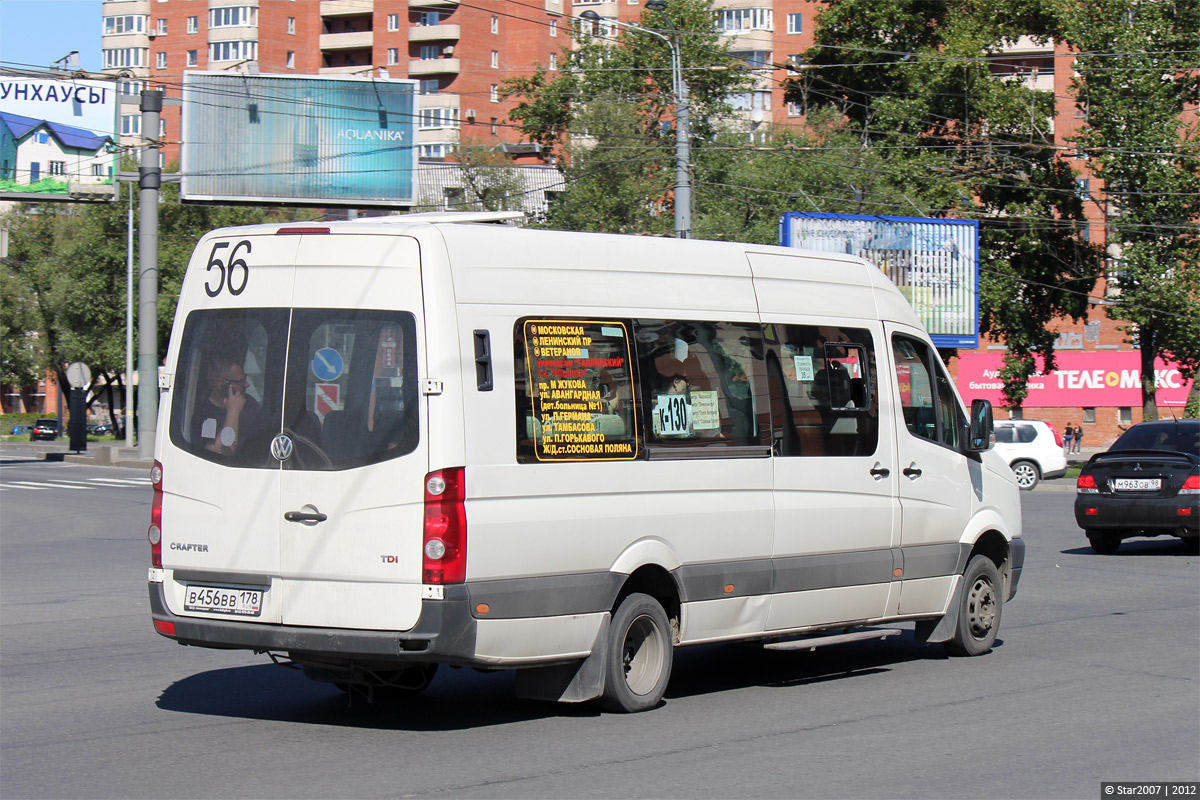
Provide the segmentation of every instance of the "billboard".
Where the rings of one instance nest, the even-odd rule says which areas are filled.
[[[181,194],[185,200],[308,203],[355,206],[411,204],[414,198],[416,81],[372,78],[254,75],[185,71],[183,91],[183,129]]]
[[[1027,381],[1029,392],[1022,406],[1032,408],[1140,407],[1142,403],[1141,386],[1141,355],[1139,351],[1096,351],[1098,352],[1055,353],[1056,369],[1046,375],[1042,370],[1042,359],[1036,356],[1039,372]],[[977,398],[988,399],[994,406],[1003,407],[1002,382],[998,374],[1003,365],[1003,353],[964,353],[959,357],[957,385],[966,404]],[[1193,381],[1183,379],[1177,363],[1160,359],[1155,360],[1156,404],[1161,407],[1184,407]]]
[[[869,261],[885,272],[906,298],[938,348],[973,348],[978,346],[979,264],[978,225],[977,221],[788,212],[780,221],[780,244],[785,247],[856,255]]]
[[[0,200],[110,200],[115,196],[113,184],[116,167],[115,141],[118,116],[118,97],[115,84],[69,77],[53,78],[0,75]]]

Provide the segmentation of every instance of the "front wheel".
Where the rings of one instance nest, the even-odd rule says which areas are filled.
[[[642,711],[657,706],[665,693],[673,663],[673,644],[670,623],[663,608],[654,598],[642,593],[634,593],[625,598],[617,608],[610,623],[605,661],[605,678],[601,704],[606,710],[625,713]]]
[[[1011,467],[1016,477],[1017,484],[1020,490],[1025,491],[1030,491],[1036,487],[1040,479],[1040,474],[1036,465],[1028,461],[1019,461],[1014,463]]]
[[[963,587],[959,602],[958,617],[953,637],[944,643],[944,647],[952,656],[977,656],[990,651],[997,636],[1003,604],[1002,585],[998,569],[991,559],[983,555],[976,555],[969,562],[963,577]]]

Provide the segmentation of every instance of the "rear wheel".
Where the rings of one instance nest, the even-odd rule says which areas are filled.
[[[1087,530],[1086,535],[1092,548],[1096,553],[1107,555],[1116,553],[1121,543],[1122,539],[1119,533],[1109,531]]]
[[[1013,471],[1017,481],[1018,487],[1023,491],[1029,491],[1036,487],[1040,479],[1040,473],[1036,465],[1028,461],[1018,461],[1011,465]]]
[[[646,710],[659,704],[668,685],[673,659],[673,644],[670,624],[664,609],[654,598],[642,593],[634,593],[625,598],[618,607],[610,623],[605,662],[605,683],[600,705],[607,710],[626,713]]]
[[[963,577],[963,588],[959,601],[958,617],[953,637],[943,645],[952,656],[976,656],[990,651],[997,636],[1003,604],[1002,585],[998,569],[991,559],[983,555],[976,555],[969,562]]]

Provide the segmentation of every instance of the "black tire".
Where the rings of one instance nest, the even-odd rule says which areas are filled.
[[[1093,550],[1098,554],[1109,555],[1116,553],[1121,543],[1122,539],[1121,535],[1116,532],[1109,531],[1087,530],[1085,533]]]
[[[1035,463],[1025,460],[1020,460],[1013,463],[1011,467],[1016,477],[1018,488],[1023,491],[1031,491],[1037,486],[1040,480],[1040,471]]]
[[[626,597],[617,608],[610,623],[604,665],[605,671],[604,690],[599,703],[605,710],[624,713],[643,711],[657,706],[661,701],[669,682],[673,659],[673,640],[670,623],[663,608],[654,598],[642,593],[633,593]]]
[[[990,651],[997,636],[1003,605],[1003,586],[998,569],[991,559],[983,555],[977,555],[970,559],[964,574],[959,600],[958,617],[953,637],[944,644],[945,649],[953,656],[977,656]]]

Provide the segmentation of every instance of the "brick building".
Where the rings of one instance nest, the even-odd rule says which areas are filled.
[[[497,0],[480,0],[467,7],[456,0],[104,0],[102,50],[104,72],[128,75],[136,91],[142,82],[165,91],[167,97],[179,97],[184,70],[257,72],[264,74],[392,77],[419,80],[420,112],[417,143],[420,157],[442,159],[458,142],[500,146],[519,163],[543,163],[536,148],[517,146],[519,134],[505,122],[514,102],[498,98],[503,79],[530,73],[534,61],[554,69],[569,28],[563,22],[564,0],[515,5]],[[164,160],[178,158],[180,124],[178,107],[168,105],[163,112]],[[122,114],[121,135],[135,138],[140,132],[140,114],[129,106]]]

